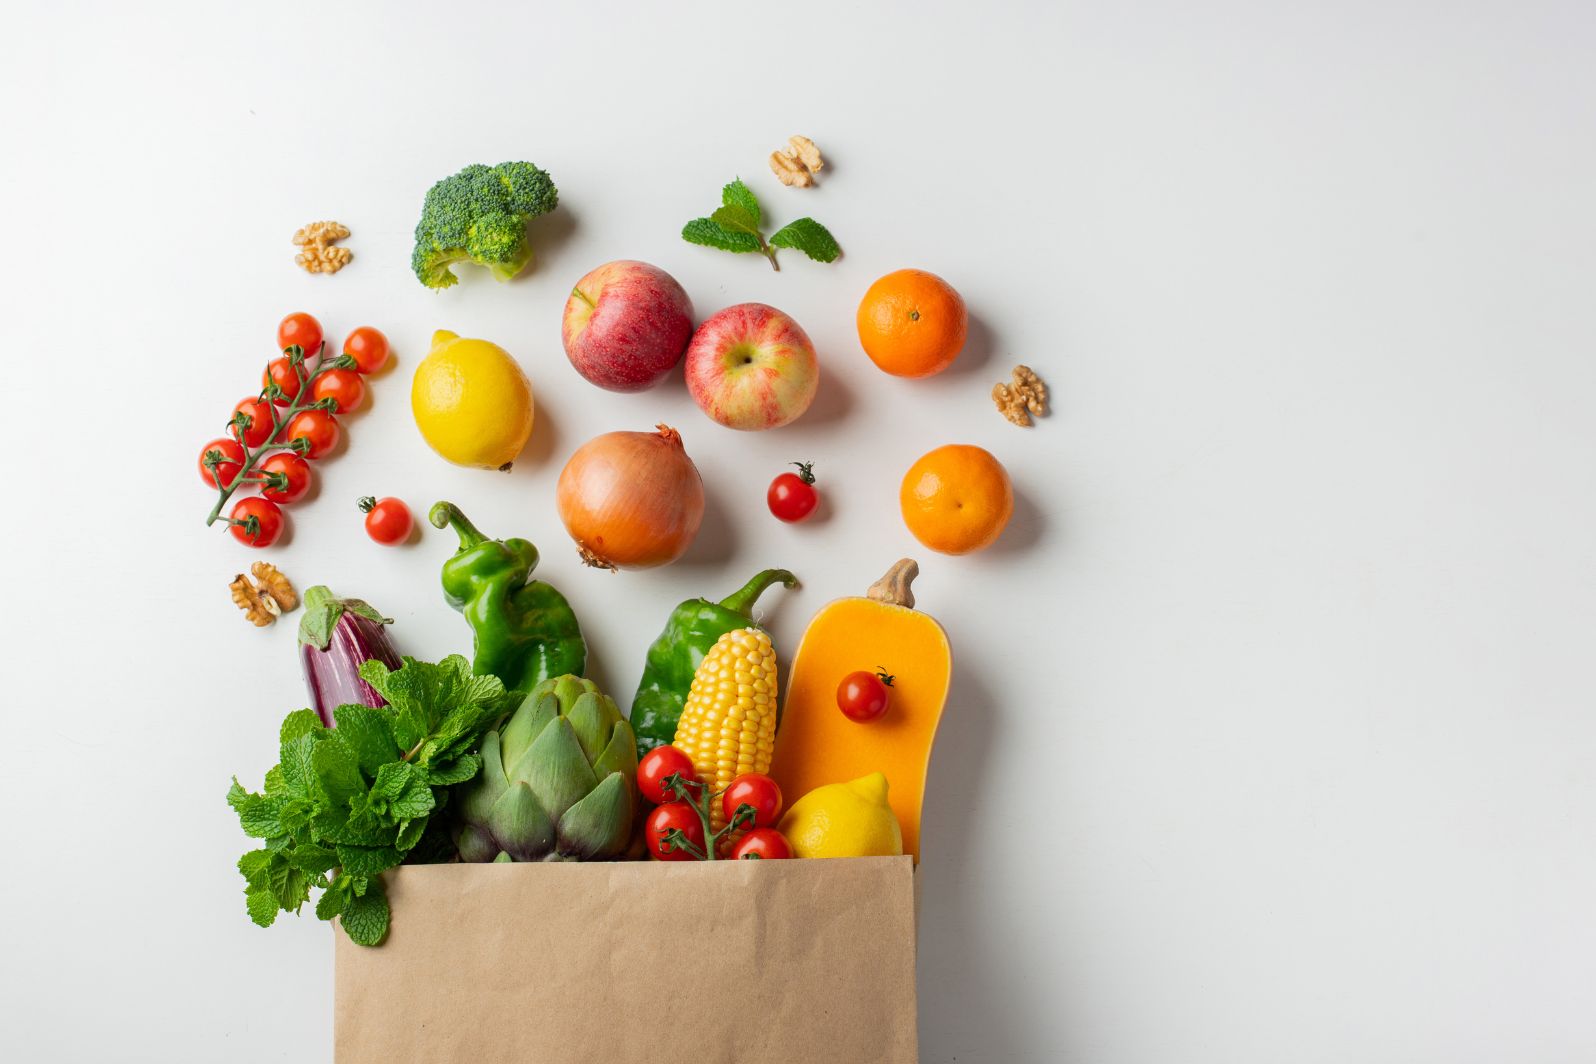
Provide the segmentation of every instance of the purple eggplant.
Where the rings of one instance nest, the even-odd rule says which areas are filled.
[[[312,707],[328,728],[334,727],[333,710],[349,703],[379,707],[387,705],[385,699],[359,676],[360,665],[367,660],[379,660],[393,670],[401,667],[400,658],[390,642],[384,626],[393,623],[361,599],[336,599],[326,586],[308,587],[303,596],[304,612],[299,629],[300,654]]]

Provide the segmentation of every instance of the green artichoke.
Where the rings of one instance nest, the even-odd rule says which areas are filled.
[[[473,780],[461,785],[450,804],[454,811],[453,836],[461,859],[466,862],[599,860],[620,857],[628,847],[635,814],[636,739],[628,721],[622,717],[615,702],[589,680],[567,675],[540,682],[509,718],[484,736],[481,746],[483,768]]]

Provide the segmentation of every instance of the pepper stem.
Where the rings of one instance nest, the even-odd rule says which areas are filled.
[[[782,569],[766,569],[756,574],[741,588],[719,602],[720,607],[750,618],[753,606],[765,589],[778,582],[790,589],[796,587],[798,583],[797,578],[789,571]]]
[[[440,529],[451,527],[459,534],[461,550],[487,541],[487,537],[478,530],[452,502],[438,502],[429,511],[429,521],[435,527]]]

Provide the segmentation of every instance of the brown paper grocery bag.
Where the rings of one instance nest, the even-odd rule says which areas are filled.
[[[917,1062],[914,896],[910,857],[824,860],[511,864],[408,866],[386,874],[393,916],[389,937],[380,948],[360,947],[338,932],[335,951],[335,1059],[338,1064],[908,1064]]]

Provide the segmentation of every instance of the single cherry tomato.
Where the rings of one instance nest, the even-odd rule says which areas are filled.
[[[352,331],[344,342],[343,353],[353,358],[360,373],[367,374],[377,372],[385,365],[389,357],[390,351],[387,339],[381,331],[369,326],[361,326]]]
[[[767,503],[772,514],[784,522],[800,522],[812,513],[818,502],[818,496],[814,487],[815,479],[812,470],[812,463],[794,462],[800,473],[783,473],[776,477],[770,485],[767,494]]]
[[[676,802],[658,806],[649,815],[645,823],[645,842],[651,856],[658,860],[675,861],[700,859],[705,852],[703,823],[696,811],[687,803]],[[695,853],[667,837],[672,830],[679,831],[697,849]]]
[[[746,804],[753,809],[752,827],[767,828],[775,823],[782,809],[783,797],[778,784],[768,776],[757,773],[745,773],[733,779],[721,796],[723,813],[729,823],[740,806]]]
[[[263,393],[274,384],[281,393],[281,398],[274,401],[287,404],[298,396],[301,386],[301,380],[295,368],[287,356],[274,359],[268,363],[262,377],[262,387]]]
[[[284,439],[290,442],[299,438],[307,439],[309,446],[304,455],[311,459],[321,458],[336,446],[341,435],[337,420],[328,412],[318,409],[310,409],[299,412],[288,423]]]
[[[393,497],[386,497],[380,500],[367,496],[358,501],[359,508],[366,514],[365,527],[368,534],[375,542],[386,545],[400,544],[408,538],[414,525],[412,513],[403,501]]]
[[[655,805],[663,805],[680,800],[676,793],[665,789],[665,780],[673,774],[678,775],[686,782],[693,784],[696,778],[692,761],[680,748],[668,744],[655,747],[640,759],[637,770],[637,781],[640,792],[646,800]]]
[[[282,512],[275,503],[260,497],[249,497],[237,502],[230,514],[232,535],[241,542],[254,547],[267,547],[276,541],[283,531],[284,519]]]
[[[876,720],[887,711],[889,699],[889,690],[895,678],[879,667],[876,673],[862,670],[851,673],[844,677],[837,690],[837,701],[840,709],[849,719],[859,723],[866,723]]]
[[[248,420],[248,426],[244,427],[230,419],[228,430],[248,448],[253,449],[263,444],[272,433],[276,425],[272,404],[258,397],[250,397],[240,401],[233,410],[233,419],[237,419],[241,415]]]
[[[771,827],[760,827],[748,831],[730,852],[733,860],[776,859],[791,859],[793,854],[790,844],[780,832]]]
[[[205,445],[199,459],[199,467],[202,480],[208,485],[214,488],[229,486],[239,471],[246,457],[244,450],[237,440],[230,438],[218,438]],[[208,459],[215,459],[213,463],[208,463]]]
[[[360,405],[365,395],[365,384],[359,373],[350,369],[330,369],[318,375],[312,385],[312,396],[316,401],[333,400],[335,413],[346,414],[354,412]]]
[[[272,502],[280,504],[290,504],[298,501],[308,492],[311,481],[311,469],[305,459],[294,451],[282,451],[271,454],[256,468],[259,473],[273,478],[277,483],[265,482],[260,485],[261,495]]]
[[[303,312],[288,314],[279,324],[277,337],[279,350],[286,350],[289,346],[299,345],[305,357],[311,357],[316,355],[323,341],[322,327],[315,317]]]

